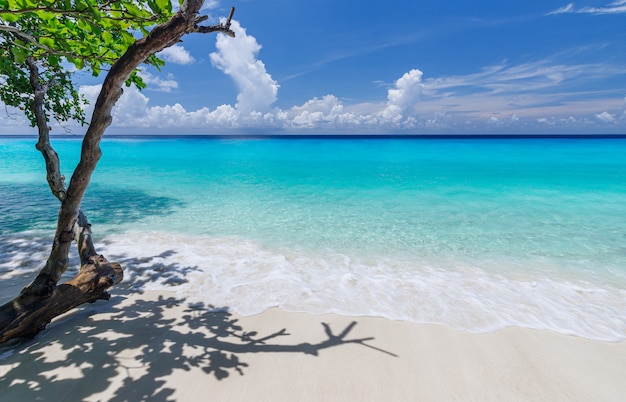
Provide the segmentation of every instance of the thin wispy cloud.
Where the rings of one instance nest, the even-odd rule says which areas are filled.
[[[626,0],[620,0],[607,4],[601,7],[594,7],[586,6],[577,8],[575,3],[570,3],[558,9],[548,13],[547,15],[564,14],[570,13],[585,14],[603,15],[610,14],[626,14]]]
[[[575,5],[574,3],[570,3],[566,5],[548,13],[545,15],[552,15],[568,13],[574,13],[575,11]]]
[[[483,95],[503,93],[515,94],[525,92],[535,92],[547,89],[553,89],[559,86],[563,88],[567,86],[583,85],[585,81],[613,76],[622,73],[620,69],[604,64],[569,64],[556,63],[551,59],[516,65],[511,65],[504,63],[487,67],[476,73],[458,76],[449,76],[425,80],[425,93],[432,96],[436,94],[455,92],[461,93],[470,91],[483,93]]]
[[[332,54],[328,55],[309,65],[301,67],[297,72],[281,77],[280,81],[285,82],[308,74],[321,69],[330,64],[349,59],[362,57],[394,47],[409,45],[417,42],[430,35],[436,33],[431,31],[420,30],[415,32],[399,34],[384,38],[377,38],[376,40],[364,41],[362,36],[358,36],[345,38],[340,41],[350,43],[350,47],[339,49],[335,49]]]
[[[201,10],[215,9],[219,7],[220,3],[219,0],[205,0],[202,6]],[[171,0],[172,8],[174,12],[178,11],[180,8],[179,0]]]

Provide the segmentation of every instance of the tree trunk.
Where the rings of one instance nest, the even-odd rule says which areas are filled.
[[[48,127],[42,105],[45,92],[33,75],[33,62],[31,66],[31,84],[35,92],[34,113],[41,113],[42,118],[37,120],[40,137],[38,148],[45,157],[50,189],[61,202],[55,236],[48,260],[33,282],[16,298],[0,308],[0,343],[19,337],[32,337],[44,328],[53,318],[86,302],[109,298],[108,288],[121,281],[123,274],[121,266],[96,253],[91,237],[90,225],[80,209],[82,200],[101,154],[100,142],[105,131],[112,121],[111,111],[123,92],[122,87],[136,68],[153,54],[180,41],[185,34],[196,32],[222,32],[234,37],[230,27],[233,9],[225,25],[207,26],[197,26],[207,18],[198,15],[204,0],[186,0],[176,14],[167,22],[157,26],[145,37],[138,40],[113,64],[104,81],[96,103],[89,127],[83,139],[80,161],[73,174],[66,191],[63,177],[60,173],[58,157],[50,145]],[[67,267],[70,248],[74,239],[77,240],[81,263],[80,271],[74,278],[61,285],[56,285]]]

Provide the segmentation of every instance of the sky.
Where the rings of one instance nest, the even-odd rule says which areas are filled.
[[[575,3],[559,0],[496,1],[488,0],[357,1],[353,0],[206,0],[203,11],[211,25],[228,15],[231,5],[236,7],[232,28],[237,33],[234,39],[221,34],[192,34],[159,55],[167,62],[162,70],[144,67],[141,74],[148,87],[141,92],[128,87],[114,110],[110,134],[626,134],[626,0],[581,0]],[[0,105],[0,134],[37,133],[18,112]],[[82,94],[94,101],[103,79],[78,70],[74,76]],[[86,129],[78,125],[53,123],[53,134],[82,134]]]

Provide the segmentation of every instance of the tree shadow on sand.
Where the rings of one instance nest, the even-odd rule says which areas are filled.
[[[351,344],[367,347],[392,356],[396,355],[366,343],[373,337],[351,338],[350,334],[358,323],[354,320],[342,328],[332,328],[329,324],[321,322],[320,332],[310,336],[317,341],[295,343],[287,328],[279,328],[263,334],[253,328],[246,328],[226,309],[200,305],[186,305],[184,299],[142,292],[131,284],[115,287],[111,301],[82,307],[54,322],[34,340],[6,346],[0,349],[0,400],[54,400],[167,401],[174,400],[175,389],[167,382],[167,377],[182,371],[201,370],[210,379],[224,381],[255,369],[245,362],[247,354],[268,353],[289,353],[318,356],[322,350]],[[158,266],[159,273],[176,272],[179,277],[196,267]],[[131,270],[134,263],[140,262],[146,266],[157,256],[124,261]],[[155,279],[153,271],[147,270],[136,275],[138,281]]]

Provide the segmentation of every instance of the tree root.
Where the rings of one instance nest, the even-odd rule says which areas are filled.
[[[72,279],[60,285],[52,287],[52,291],[47,296],[34,293],[29,285],[18,297],[0,307],[0,344],[15,338],[32,338],[45,328],[52,319],[84,303],[92,303],[99,299],[107,300],[111,297],[106,290],[119,282],[123,279],[123,268],[116,262],[108,262],[105,257],[99,255],[91,257],[88,262],[82,266],[79,273]]]

